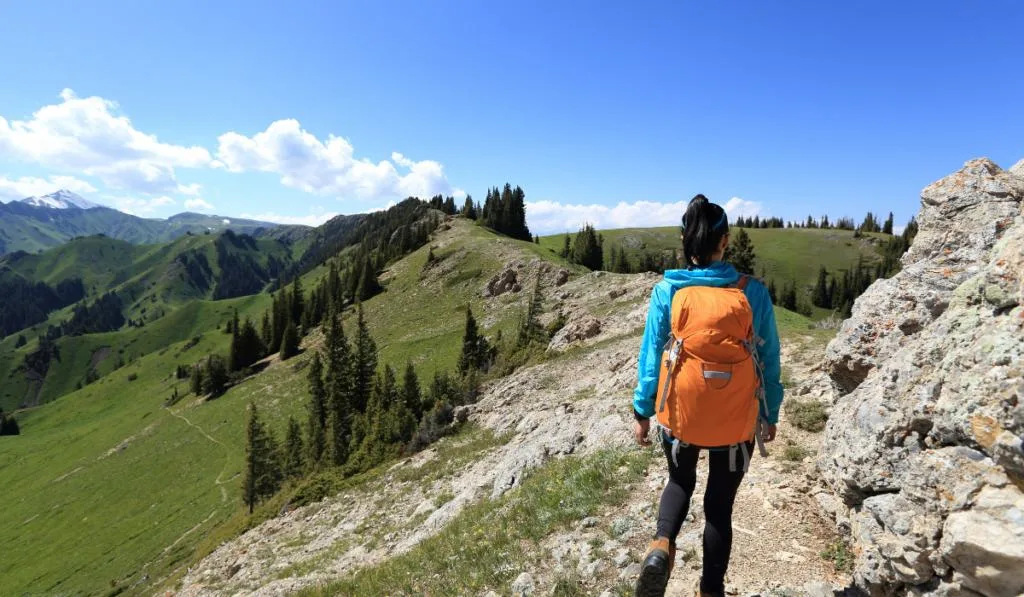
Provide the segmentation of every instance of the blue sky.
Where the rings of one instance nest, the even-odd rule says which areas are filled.
[[[977,4],[961,2],[474,2],[51,2],[6,3],[0,22],[0,200],[67,187],[93,200],[143,215],[162,218],[186,209],[314,224],[330,215],[376,209],[408,194],[469,193],[481,200],[487,187],[510,182],[527,190],[529,224],[539,232],[557,232],[591,219],[603,227],[677,223],[681,203],[699,191],[739,212],[802,218],[809,213],[854,216],[892,210],[900,223],[915,213],[921,188],[983,154],[1006,168],[1024,156],[1024,37],[1010,23],[1024,22],[1024,4],[1008,0]]]

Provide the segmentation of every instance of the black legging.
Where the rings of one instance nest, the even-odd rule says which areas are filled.
[[[726,450],[709,451],[709,473],[704,500],[705,524],[703,539],[703,568],[700,591],[712,593],[724,593],[724,580],[730,557],[732,538],[732,513],[735,497],[744,475],[742,456],[738,456],[734,472],[730,470],[730,451]],[[680,445],[676,454],[677,465],[672,460],[672,442],[662,435],[662,442],[668,462],[669,472],[669,481],[663,492],[660,503],[657,527],[657,536],[668,538],[673,544],[687,515],[691,499],[696,483],[696,468],[701,448]],[[747,446],[747,453],[753,455],[753,442]]]

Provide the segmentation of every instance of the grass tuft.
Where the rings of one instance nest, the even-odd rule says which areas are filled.
[[[815,399],[808,400],[790,399],[784,402],[784,407],[788,421],[795,425],[799,429],[810,432],[822,432],[828,419],[828,415],[823,404]]]
[[[525,546],[534,545],[554,531],[569,527],[586,516],[595,514],[601,506],[622,503],[627,496],[626,484],[638,482],[648,458],[644,453],[609,450],[583,459],[571,458],[555,461],[525,478],[520,486],[496,500],[487,500],[468,506],[438,534],[424,541],[408,552],[374,567],[361,570],[348,579],[302,591],[299,595],[312,596],[345,594],[431,595],[474,594],[505,586],[520,572],[535,564]],[[575,578],[565,578],[555,586],[558,595],[577,595],[581,589]]]
[[[825,559],[831,562],[837,572],[846,573],[852,571],[855,557],[847,541],[842,538],[837,538],[827,546],[827,548],[819,554]]]

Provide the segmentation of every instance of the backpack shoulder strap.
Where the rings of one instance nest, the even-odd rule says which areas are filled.
[[[741,274],[737,281],[730,285],[731,288],[736,288],[744,291],[749,281],[749,275],[745,274]]]

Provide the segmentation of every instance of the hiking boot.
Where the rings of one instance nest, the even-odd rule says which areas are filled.
[[[635,593],[636,597],[662,597],[665,593],[666,587],[674,564],[676,548],[667,538],[659,537],[652,542],[644,558],[639,578],[638,577]]]

